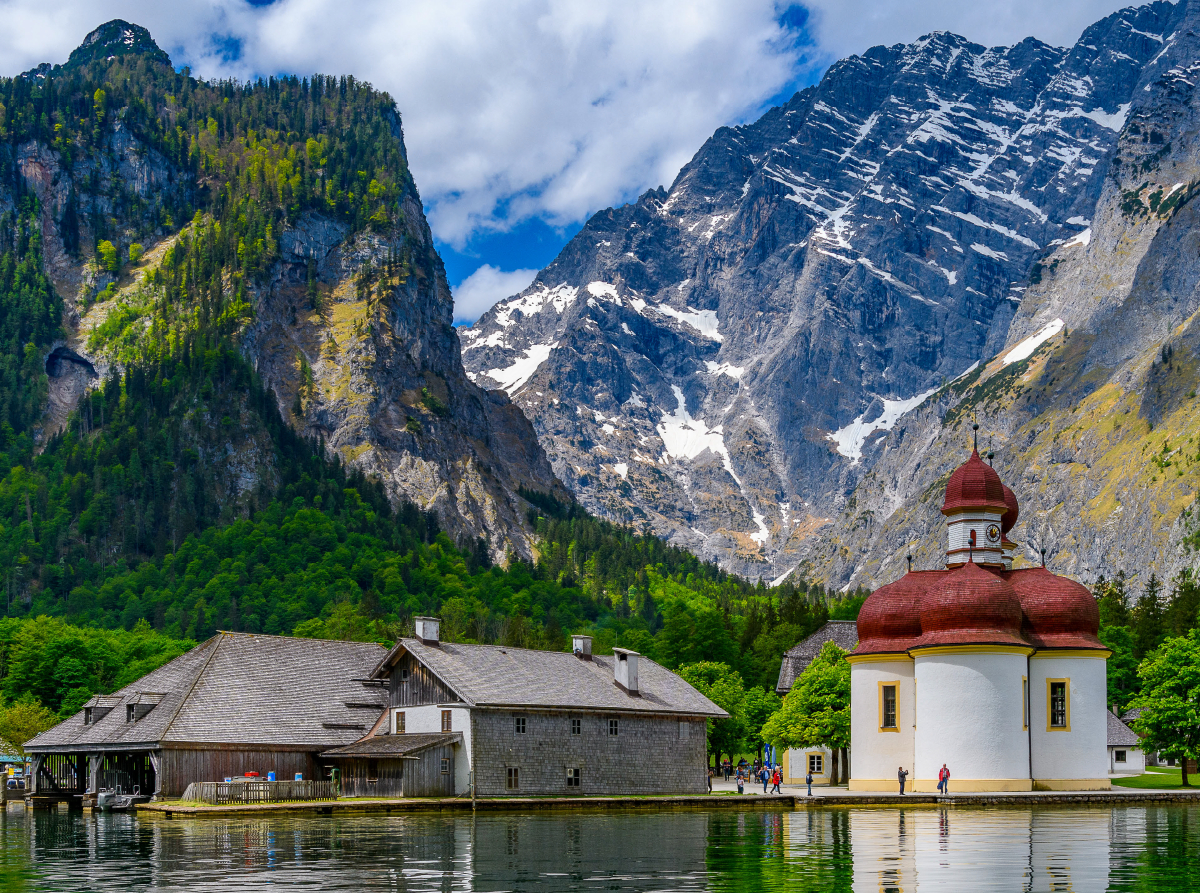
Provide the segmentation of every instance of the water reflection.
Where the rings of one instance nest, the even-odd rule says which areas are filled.
[[[1200,812],[1184,805],[1099,808],[819,808],[795,811],[525,814],[435,814],[403,817],[265,818],[226,820],[138,819],[134,817],[7,813],[0,828],[0,891],[257,890],[268,886],[330,891],[548,891],[585,890],[648,891],[982,891],[1111,891],[1196,888],[1190,857],[1200,842]]]

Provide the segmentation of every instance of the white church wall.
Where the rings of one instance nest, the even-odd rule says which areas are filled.
[[[915,661],[915,680],[918,699],[915,736],[915,790],[936,791],[937,774],[944,762],[951,773],[951,790],[965,791],[1030,789],[1028,740],[1023,725],[1022,677],[1026,675],[1026,657],[1022,652],[980,652],[967,645],[951,653],[918,654]]]
[[[1051,651],[1033,655],[1030,661],[1030,718],[1034,783],[1036,788],[1080,790],[1108,788],[1107,709],[1106,661],[1101,657],[1055,657]],[[1049,729],[1048,700],[1048,680],[1067,680],[1069,696],[1069,730]]]
[[[897,770],[901,765],[912,773],[913,759],[913,726],[915,717],[914,670],[913,660],[905,656],[891,660],[863,659],[854,660],[851,665],[851,717],[850,790],[894,790],[897,786]],[[896,731],[880,730],[880,686],[889,683],[897,684]]]

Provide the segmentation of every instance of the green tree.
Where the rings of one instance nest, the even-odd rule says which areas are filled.
[[[39,733],[50,728],[58,722],[59,718],[54,712],[43,706],[31,696],[26,695],[16,700],[6,703],[0,702],[0,746],[6,754],[26,755],[24,746],[27,741]]]
[[[111,274],[116,274],[119,269],[119,262],[117,249],[109,240],[101,240],[97,246],[97,255],[102,268]]]
[[[1135,654],[1139,660],[1150,654],[1166,637],[1166,628],[1164,618],[1164,609],[1162,601],[1161,583],[1156,575],[1152,573],[1136,603],[1132,612],[1132,629],[1134,638]]]
[[[747,726],[746,721],[746,691],[740,674],[730,668],[727,664],[709,661],[703,661],[679,667],[679,675],[730,715],[726,718],[708,720],[708,749],[714,760],[714,765],[720,765],[721,755],[727,755],[731,759],[745,747]]]
[[[145,252],[145,247],[140,243],[134,242],[130,244],[128,251],[129,259],[131,263],[136,264],[143,256]]]
[[[1093,590],[1098,603],[1101,626],[1118,626],[1129,627],[1131,620],[1124,572],[1120,571],[1111,581],[1101,577]]]
[[[775,692],[759,686],[749,686],[745,691],[744,710],[748,741],[756,748],[758,757],[761,761],[764,741],[763,730],[765,723],[781,708],[781,700]]]
[[[1099,632],[1100,641],[1113,652],[1107,662],[1107,690],[1109,707],[1120,714],[1138,692],[1138,662],[1134,654],[1134,642],[1132,633],[1127,626],[1102,626]]]
[[[850,745],[850,668],[845,652],[832,642],[827,642],[798,679],[783,701],[782,707],[768,720],[763,729],[763,737],[777,748],[798,748],[819,746],[829,748],[834,756],[831,777],[838,783],[847,780],[849,772],[844,750]]]
[[[1133,728],[1142,738],[1142,746],[1147,751],[1155,751],[1182,760],[1182,784],[1189,786],[1186,760],[1200,758],[1200,630],[1193,630],[1188,636],[1167,639],[1156,652],[1142,662],[1138,669],[1142,690],[1131,706],[1142,710],[1133,723]]]

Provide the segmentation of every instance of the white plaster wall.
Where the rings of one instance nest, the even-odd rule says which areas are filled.
[[[1125,746],[1111,746],[1108,748],[1109,754],[1109,772],[1116,774],[1143,774],[1145,770],[1145,754],[1140,748]],[[1122,763],[1116,762],[1115,755],[1117,750],[1123,750],[1126,754],[1126,761]]]
[[[832,762],[832,753],[829,748],[819,747],[811,747],[809,748],[793,748],[788,751],[787,765],[788,775],[787,779],[789,783],[803,784],[807,773],[808,759],[809,754],[819,753],[823,756],[822,773],[813,773],[813,784],[829,784]]]
[[[850,776],[852,789],[856,780],[885,780],[895,785],[899,765],[911,771],[913,763],[913,728],[914,716],[913,661],[905,656],[896,660],[856,662],[851,665],[851,721]],[[899,682],[897,694],[897,716],[898,732],[881,732],[879,728],[879,682]]]
[[[945,762],[953,779],[1029,779],[1028,741],[1023,726],[1022,678],[1026,673],[1026,657],[1020,653],[968,653],[916,656],[915,676],[918,701],[915,737],[915,779],[936,781],[938,771]]]
[[[1103,779],[1107,777],[1109,761],[1107,749],[1106,661],[1102,659],[1073,657],[1040,657],[1035,654],[1029,662],[1031,679],[1030,692],[1033,775],[1035,780],[1078,779]],[[1047,731],[1047,679],[1064,678],[1069,680],[1070,714],[1070,731]]]
[[[470,782],[471,762],[471,733],[470,708],[459,706],[423,705],[424,706],[395,708],[392,710],[391,733],[396,734],[396,713],[405,713],[405,733],[442,733],[441,716],[442,710],[447,709],[451,711],[451,731],[463,734],[463,744],[455,750],[455,795],[468,792]]]

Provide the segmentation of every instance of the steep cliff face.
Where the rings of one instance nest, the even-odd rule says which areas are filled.
[[[649,192],[635,204],[597,214],[527,291],[495,307],[464,334],[464,362],[477,383],[505,388],[533,421],[561,476],[591,510],[649,525],[679,544],[751,576],[780,577],[804,562],[830,581],[845,582],[860,563],[869,539],[846,539],[880,461],[895,449],[887,432],[918,407],[940,419],[950,398],[931,399],[945,383],[976,368],[1014,338],[1037,328],[1042,317],[1031,309],[1060,269],[1049,255],[1077,249],[1094,229],[1098,200],[1113,189],[1106,177],[1118,139],[1166,59],[1163,50],[1188,14],[1186,4],[1159,3],[1119,12],[1090,27],[1073,48],[1060,49],[1029,39],[1013,47],[988,49],[940,32],[908,46],[878,47],[834,65],[820,83],[748,126],[718,130],[668,189]],[[914,496],[910,488],[891,486],[875,514],[892,512]],[[905,458],[920,461],[910,439]]]
[[[1010,329],[1009,347],[969,377],[951,385],[902,422],[879,444],[880,456],[826,534],[810,543],[813,572],[838,583],[879,583],[898,574],[910,550],[921,564],[933,563],[939,550],[937,489],[963,454],[969,420],[977,417],[986,444],[994,445],[997,465],[1021,499],[1021,518],[1011,537],[1024,546],[1024,561],[1035,562],[1045,548],[1048,563],[1087,582],[1118,570],[1169,577],[1197,560],[1185,542],[1195,526],[1193,507],[1200,468],[1200,360],[1197,325],[1200,296],[1200,219],[1194,199],[1200,183],[1200,153],[1195,146],[1200,110],[1194,76],[1200,65],[1200,10],[1187,8],[1134,89],[1129,115],[1114,150],[1091,227],[1041,260]]]
[[[390,495],[434,513],[458,541],[484,537],[494,558],[533,554],[520,487],[567,499],[523,414],[501,393],[488,393],[467,379],[462,366],[449,289],[404,156],[400,119],[389,99],[347,79],[327,79],[325,97],[340,90],[342,103],[320,105],[318,85],[295,80],[239,87],[285,105],[293,95],[307,106],[283,111],[314,131],[306,146],[279,116],[239,119],[227,110],[236,89],[177,75],[145,29],[118,20],[96,29],[63,67],[44,65],[26,74],[8,95],[59,116],[79,105],[84,123],[54,140],[20,118],[18,109],[0,110],[0,130],[23,126],[40,135],[6,148],[12,186],[0,188],[0,212],[19,206],[21,189],[37,197],[46,272],[64,302],[64,337],[48,347],[49,408],[38,433],[43,440],[62,427],[81,395],[110,371],[134,361],[157,336],[156,321],[167,312],[187,325],[220,327],[233,319],[238,340],[296,429],[384,482]],[[177,295],[162,283],[177,249],[199,240],[220,241],[223,226],[246,229],[222,269],[186,269]],[[271,480],[271,451],[252,438],[234,463],[246,491]],[[398,159],[387,179],[335,182],[330,158],[342,151],[342,164],[369,168],[370,152]],[[253,195],[270,196],[283,209],[278,223],[256,221]],[[321,126],[358,135],[347,145],[321,135]],[[356,107],[346,106],[347,90],[365,95]],[[249,195],[239,217],[229,204]],[[210,304],[224,314],[208,322]],[[204,93],[206,105],[184,101]]]

